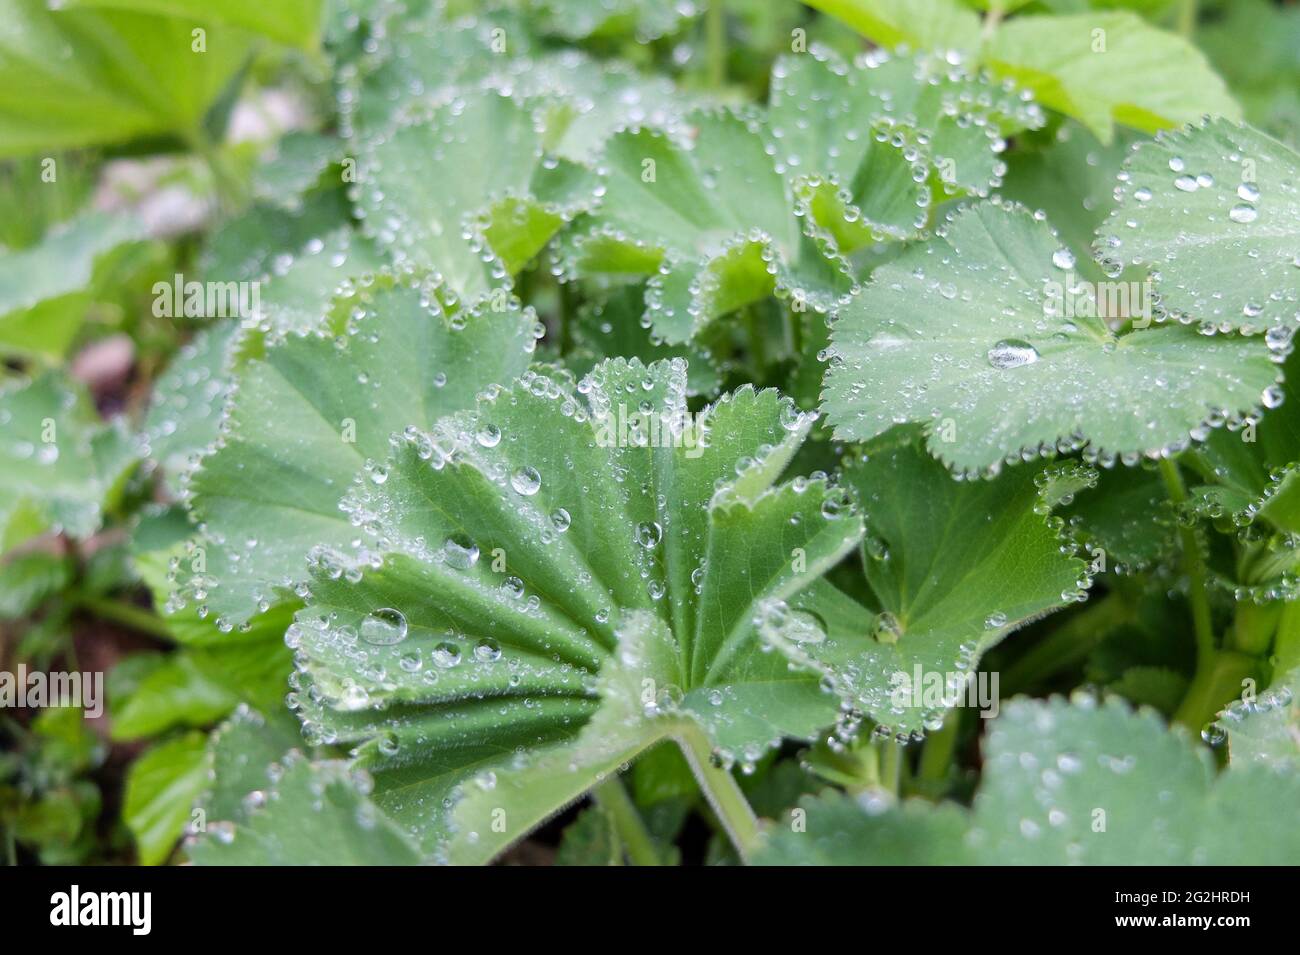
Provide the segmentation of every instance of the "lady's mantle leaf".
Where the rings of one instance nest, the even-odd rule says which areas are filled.
[[[338,761],[310,762],[298,749],[284,749],[293,743],[279,727],[252,711],[242,710],[215,734],[211,747],[214,783],[203,804],[204,826],[185,846],[193,862],[203,865],[414,865],[421,858],[404,834],[367,799],[368,778]]]
[[[831,52],[815,48],[810,54],[781,57],[772,68],[770,116],[779,162],[815,221],[845,254],[876,240],[910,238],[926,228],[933,204],[964,191],[984,197],[999,184],[1006,167],[1001,157],[1007,134],[1044,123],[1043,111],[1020,95],[1014,85],[971,74],[937,56],[891,57],[878,51],[847,65]]]
[[[875,273],[872,283],[854,295],[832,328],[832,363],[826,378],[823,405],[840,439],[866,439],[904,420],[927,422],[929,450],[961,472],[990,472],[1022,457],[1088,445],[1087,455],[1103,459],[1159,454],[1209,432],[1206,423],[1255,410],[1279,375],[1262,342],[1235,335],[1206,336],[1179,324],[1112,330],[1113,324],[1095,315],[1114,311],[1122,296],[1077,280],[1074,255],[1062,248],[1049,227],[1022,209],[988,202],[956,212],[940,238],[908,251]],[[1138,326],[1144,286],[1119,283]]]
[[[85,538],[99,529],[105,507],[111,505],[120,488],[121,481],[135,461],[134,449],[119,422],[104,424],[81,388],[50,373],[37,379],[0,390],[0,459],[5,462],[0,474],[0,552],[50,527],[75,538]]]
[[[198,551],[182,562],[185,575],[178,597],[206,606],[231,624],[246,621],[260,605],[277,601],[277,591],[305,578],[307,553],[316,545],[337,548],[353,560],[364,559],[350,544],[358,535],[337,505],[355,475],[369,462],[369,479],[383,480],[378,464],[388,455],[390,435],[409,426],[429,426],[442,415],[471,406],[477,393],[495,381],[509,381],[526,368],[535,343],[536,317],[511,300],[498,311],[486,301],[473,311],[443,304],[436,291],[387,280],[356,296],[343,326],[290,336],[241,368],[219,446],[204,458],[190,480],[193,513],[206,530]]]
[[[1174,312],[1219,328],[1293,328],[1300,320],[1300,154],[1254,129],[1220,120],[1158,137],[1156,141],[1139,146],[1127,162],[1118,192],[1122,203],[1106,224],[1102,252],[1124,264],[1144,265],[1155,270],[1162,302]]]
[[[571,41],[591,37],[606,38],[630,35],[642,44],[675,32],[686,22],[698,15],[701,5],[697,0],[595,0],[544,0],[540,4],[542,29]]]
[[[414,119],[386,135],[369,140],[360,159],[361,175],[356,200],[369,232],[397,263],[437,271],[454,294],[471,301],[496,287],[509,285],[509,277],[527,264],[565,222],[591,201],[595,178],[582,166],[545,156],[541,126],[532,113],[501,94],[486,90],[459,97],[435,110],[427,120]]]
[[[1256,764],[1300,772],[1300,697],[1296,694],[1300,687],[1300,669],[1275,680],[1275,685],[1251,702],[1238,701],[1229,706],[1220,716],[1218,724],[1226,732],[1232,766]]]
[[[985,651],[1022,624],[1084,597],[1089,582],[1084,564],[1060,537],[1061,519],[1047,516],[1052,502],[1087,480],[1079,467],[1018,468],[992,481],[958,482],[924,451],[917,428],[899,428],[863,447],[861,456],[847,463],[843,480],[854,490],[867,524],[862,558],[877,615],[821,582],[814,589],[818,599],[807,605],[823,616],[829,637],[813,641],[802,638],[800,617],[779,606],[760,624],[764,637],[824,674],[843,698],[901,739],[936,725],[953,705],[971,705],[967,684]],[[996,704],[996,687],[991,698],[976,702],[992,709]]]
[[[1115,11],[1063,16],[1025,16],[1004,23],[981,50],[980,61],[1001,75],[1010,77],[1033,91],[1039,102],[1080,120],[1106,144],[1112,139],[1116,122],[1151,132],[1201,119],[1206,113],[1239,120],[1241,111],[1202,54],[1185,38],[1153,27],[1131,12]]]
[[[693,148],[682,148],[666,134],[634,128],[611,137],[601,164],[603,193],[599,207],[565,249],[565,270],[573,275],[651,276],[645,298],[655,331],[671,344],[688,341],[714,318],[775,293],[824,312],[850,288],[843,262],[826,256],[803,231],[788,182],[776,170],[763,136],[753,121],[731,112],[692,113],[687,121],[697,129]]]
[[[538,374],[479,404],[476,412],[443,420],[428,433],[413,431],[388,462],[383,484],[359,480],[345,503],[354,522],[371,535],[370,549],[388,555],[354,582],[338,578],[325,560],[291,635],[300,660],[302,718],[309,734],[327,741],[362,743],[362,762],[376,774],[376,802],[432,845],[438,839],[444,799],[476,771],[495,771],[465,789],[488,793],[457,812],[457,856],[486,858],[647,746],[687,725],[702,727],[728,759],[754,760],[784,736],[807,738],[834,720],[838,705],[812,674],[793,670],[783,654],[762,652],[752,619],[767,600],[799,601],[801,591],[856,544],[863,527],[836,489],[819,480],[773,484],[812,424],[785,399],[745,387],[694,418],[685,412],[686,365],[680,359],[646,366],[635,360],[604,362],[573,392]],[[545,743],[568,739],[567,748],[538,759],[572,771],[538,775],[529,754]],[[476,812],[506,805],[506,832]],[[520,762],[532,783],[508,786],[504,774]]]
[[[1121,701],[1068,703],[1058,698],[1046,702],[1014,700],[992,727],[986,743],[983,780],[970,812],[946,803],[936,808],[916,801],[894,809],[865,808],[842,795],[807,801],[806,831],[777,830],[760,861],[772,864],[871,864],[1174,865],[1289,864],[1300,850],[1300,776],[1256,767],[1229,770],[1216,779],[1209,755],[1182,735],[1169,732],[1154,711],[1133,712]]]

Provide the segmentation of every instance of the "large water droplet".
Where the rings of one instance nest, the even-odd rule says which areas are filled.
[[[531,496],[536,494],[540,488],[541,480],[540,473],[533,467],[524,467],[515,472],[511,478],[511,485],[516,492],[525,496]]]
[[[1004,370],[1031,364],[1037,361],[1040,356],[1036,349],[1029,343],[1018,339],[1005,339],[996,343],[987,353],[987,360],[992,367]]]
[[[359,631],[361,638],[368,643],[375,645],[391,645],[399,643],[407,637],[408,625],[404,614],[394,608],[383,608],[371,612],[362,620]]]

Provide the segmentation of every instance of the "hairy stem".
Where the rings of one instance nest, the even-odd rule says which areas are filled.
[[[1209,667],[1215,645],[1206,578],[1206,571],[1195,529],[1179,522],[1179,534],[1183,557],[1184,570],[1188,578],[1188,598],[1192,613],[1196,643],[1198,670]],[[1188,501],[1188,495],[1177,464],[1168,458],[1160,460],[1160,471],[1170,498],[1176,508],[1181,508]]]
[[[706,19],[706,31],[708,74],[709,86],[714,89],[720,89],[726,81],[726,25],[724,0],[709,0]]]
[[[126,602],[106,598],[83,596],[76,601],[78,607],[100,618],[129,628],[139,632],[159,637],[168,640],[172,639],[171,633],[165,621],[153,612]]]
[[[921,781],[929,783],[941,783],[946,780],[956,751],[961,723],[961,710],[953,709],[947,715],[941,728],[926,735],[925,742],[921,752],[917,775]]]
[[[632,863],[638,866],[661,866],[662,862],[640,815],[627,793],[619,776],[613,775],[595,788],[593,794],[597,802],[609,815]]]
[[[702,730],[696,725],[685,725],[677,733],[675,737],[694,773],[697,783],[736,849],[742,861],[747,863],[757,844],[759,833],[758,820],[733,776],[729,772],[714,765],[712,759],[712,749]]]

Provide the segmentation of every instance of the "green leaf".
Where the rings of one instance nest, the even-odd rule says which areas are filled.
[[[1300,669],[1275,679],[1273,686],[1252,702],[1235,701],[1219,716],[1218,725],[1227,733],[1230,761],[1232,767],[1258,765],[1295,771],[1300,770],[1300,703],[1297,699],[1297,692],[1300,688]]]
[[[654,333],[641,325],[644,310],[644,289],[637,285],[629,285],[615,291],[604,301],[589,302],[582,306],[571,326],[573,348],[565,357],[565,365],[580,375],[587,373],[604,358],[635,357],[647,364],[660,360],[680,357],[688,361],[688,396],[716,396],[722,387],[722,373],[710,350],[699,341],[686,345],[667,345]]]
[[[68,558],[42,552],[15,555],[0,565],[0,620],[14,620],[27,616],[39,608],[46,600],[59,593],[71,583],[73,569]]]
[[[1193,490],[1192,502],[1194,510],[1201,515],[1236,528],[1248,528],[1259,519],[1288,534],[1300,534],[1300,404],[1295,385],[1300,374],[1300,354],[1292,353],[1284,364],[1285,386],[1269,391],[1267,403],[1271,408],[1257,423],[1214,431],[1189,461],[1208,483]]]
[[[640,43],[646,43],[676,32],[697,15],[701,6],[691,0],[685,2],[663,3],[653,0],[603,0],[595,4],[584,0],[543,0],[539,5],[539,23],[542,30],[569,40],[630,36]]]
[[[924,451],[916,428],[901,428],[870,443],[844,467],[844,481],[855,493],[867,522],[862,561],[878,616],[820,581],[803,615],[777,604],[759,626],[765,638],[824,674],[837,693],[898,738],[937,728],[948,709],[969,699],[966,683],[985,651],[1023,624],[1084,597],[1088,579],[1084,562],[1064,552],[1057,519],[1049,518],[1047,495],[1053,481],[1074,480],[1061,469],[1016,468],[993,481],[956,481]],[[808,612],[821,615],[812,640],[807,639]],[[996,707],[996,690],[992,699],[979,699],[980,706]]]
[[[563,159],[586,164],[597,162],[607,137],[625,126],[638,126],[663,130],[679,138],[685,133],[684,122],[691,100],[664,77],[646,76],[615,60],[595,60],[572,49],[544,57],[511,61],[504,73],[493,78],[494,85],[511,90],[514,96],[543,117],[547,149]]]
[[[1176,551],[1176,516],[1169,504],[1167,489],[1157,470],[1144,468],[1102,469],[1089,487],[1080,490],[1074,500],[1063,502],[1058,511],[1066,521],[1071,534],[1087,552],[1098,573],[1108,571],[1125,574],[1147,568]],[[1222,432],[1215,431],[1210,440],[1214,441]]]
[[[1218,328],[1290,328],[1300,321],[1300,155],[1257,130],[1220,120],[1161,136],[1139,147],[1124,165],[1127,175],[1119,186],[1120,205],[1106,224],[1102,248],[1106,255],[1125,264],[1143,265],[1156,270],[1161,301],[1174,313]]]
[[[955,0],[805,0],[806,4],[845,23],[880,46],[888,48],[902,45],[925,50],[975,50],[980,44],[980,22],[978,16]]]
[[[264,762],[269,750],[262,717],[246,712],[215,736],[213,756],[215,791],[203,805],[207,815],[204,830],[185,845],[191,860],[199,865],[414,865],[421,859],[404,835],[366,799],[367,778],[340,761],[311,762],[297,750],[275,755],[275,762]]]
[[[36,246],[0,257],[0,352],[61,359],[76,336],[93,299],[95,287],[103,284],[110,273],[118,250],[144,239],[143,227],[132,219],[88,212],[70,222],[56,227]]]
[[[597,805],[582,810],[574,821],[565,830],[557,851],[554,864],[558,866],[606,866],[623,864],[622,848],[612,818],[604,809]]]
[[[122,818],[135,837],[140,865],[157,865],[167,860],[190,819],[192,806],[207,785],[209,766],[206,736],[196,731],[151,747],[132,762],[127,776]]]
[[[962,473],[995,473],[1004,461],[1085,447],[1085,457],[1109,463],[1119,456],[1128,464],[1186,446],[1192,436],[1203,440],[1212,423],[1254,411],[1279,376],[1262,341],[1234,335],[1205,336],[1183,325],[1124,326],[1118,334],[1096,314],[1111,311],[1111,301],[1142,302],[1143,288],[1120,282],[1121,288],[1077,282],[1074,254],[1062,248],[1050,228],[1021,209],[988,202],[956,212],[937,239],[909,250],[875,272],[872,283],[854,295],[832,328],[832,357],[822,404],[840,439],[862,441],[903,420],[927,422],[929,450]]]
[[[275,145],[274,154],[255,170],[252,185],[254,199],[290,210],[302,209],[305,195],[320,185],[326,172],[345,158],[347,144],[335,136],[319,133],[296,131],[287,134]]]
[[[815,47],[810,54],[783,56],[773,66],[770,99],[771,134],[778,147],[779,162],[820,227],[828,232],[834,246],[846,254],[874,241],[915,237],[927,227],[932,205],[963,191],[985,197],[999,184],[1006,167],[1000,156],[1010,133],[1044,124],[1039,107],[1022,99],[1013,85],[1000,85],[986,75],[971,75],[936,56],[892,57],[879,52],[847,65],[831,52]]]
[[[293,720],[282,710],[273,710],[271,718],[245,706],[239,706],[231,717],[209,736],[208,747],[211,769],[210,779],[201,801],[205,819],[215,823],[244,821],[253,801],[245,799],[254,791],[264,791],[270,781],[267,770],[290,750],[302,747],[302,739]]]
[[[103,424],[86,394],[77,386],[51,373],[0,390],[0,458],[6,462],[0,474],[0,552],[45,529],[57,529],[75,538],[86,538],[99,528],[106,507],[113,506],[120,491],[120,482],[134,462],[133,448],[120,423]]]
[[[308,552],[318,546],[350,552],[357,532],[337,506],[353,479],[365,470],[366,480],[381,480],[390,437],[408,427],[428,427],[441,416],[471,406],[477,393],[495,382],[509,381],[526,368],[535,342],[536,316],[513,301],[485,304],[474,310],[442,304],[437,288],[390,280],[359,291],[340,308],[347,326],[291,335],[241,368],[219,446],[205,457],[190,479],[193,513],[207,527],[198,552],[186,556],[189,572],[177,583],[180,602],[204,606],[229,625],[240,623],[306,578]],[[350,560],[365,560],[363,553],[349,553]]]
[[[242,333],[237,320],[227,320],[198,332],[191,341],[180,349],[165,372],[157,380],[142,432],[147,445],[146,456],[160,467],[164,481],[174,495],[182,489],[181,479],[197,462],[200,455],[217,440],[222,412],[232,389],[232,363]]]
[[[193,21],[118,10],[49,10],[43,0],[2,0],[0,18],[6,25],[0,48],[0,155],[8,156],[123,142],[137,137],[162,134],[196,136],[205,113],[241,67],[251,47],[246,34],[219,26],[206,26],[205,53],[194,50]]]
[[[256,0],[224,0],[216,4],[203,0],[62,0],[62,8],[117,9],[204,22],[212,21],[225,23],[263,35],[290,45],[312,50],[319,42],[324,0],[277,0],[271,4]]]
[[[1216,779],[1207,751],[1194,746],[1182,731],[1169,731],[1151,710],[1135,713],[1120,701],[1067,703],[1056,697],[1047,702],[1018,700],[1009,703],[986,737],[983,778],[972,810],[914,802],[882,812],[865,808],[839,794],[805,802],[807,831],[776,830],[759,862],[768,864],[1231,865],[1287,864],[1300,850],[1300,776],[1254,767],[1231,769]]]
[[[820,251],[815,241],[804,235],[789,185],[775,167],[754,117],[731,112],[699,112],[687,118],[696,130],[693,147],[686,150],[666,134],[646,129],[629,129],[610,138],[601,167],[604,193],[597,211],[577,225],[563,252],[563,268],[571,276],[650,277],[646,295],[647,311],[656,333],[673,345],[691,340],[715,318],[775,293],[824,312],[850,288],[845,263]]]
[[[1266,0],[1235,0],[1221,5],[1215,20],[1199,24],[1196,36],[1197,44],[1228,82],[1234,94],[1241,103],[1249,122],[1293,146],[1300,146],[1300,52],[1300,10],[1291,5],[1278,5]]]
[[[190,653],[180,653],[161,658],[135,686],[125,699],[114,699],[112,710],[112,739],[120,741],[152,736],[175,726],[197,727],[212,724],[230,712],[238,703],[238,696],[215,681],[200,668]]]
[[[1133,13],[1120,11],[1066,16],[1024,16],[1002,24],[981,50],[981,61],[999,74],[1012,78],[1034,92],[1038,101],[1081,121],[1104,143],[1111,142],[1116,122],[1151,132],[1201,119],[1205,113],[1239,120],[1241,111],[1202,54],[1184,38],[1153,27]]]
[[[360,745],[361,762],[376,775],[375,801],[432,847],[444,836],[438,807],[463,783],[450,855],[460,860],[485,860],[641,751],[687,726],[702,726],[724,759],[750,763],[786,735],[806,739],[835,719],[837,704],[810,673],[793,670],[781,654],[764,652],[751,621],[766,600],[792,599],[853,546],[863,528],[840,494],[822,479],[772,486],[812,423],[785,399],[746,387],[693,418],[685,412],[686,367],[680,359],[646,366],[635,360],[604,362],[572,393],[566,384],[531,373],[513,389],[482,400],[476,411],[410,434],[387,463],[384,483],[358,482],[344,506],[384,555],[353,582],[332,573],[326,559],[311,582],[311,597],[289,635],[300,662],[302,720],[315,739]],[[505,812],[505,831],[494,825],[496,809]],[[557,750],[539,752],[539,746],[568,739]],[[571,771],[549,773],[539,767],[573,766]]]
[[[531,112],[492,90],[462,96],[434,111],[427,121],[411,120],[388,135],[368,141],[359,162],[362,171],[358,209],[369,232],[399,265],[435,270],[458,296],[471,301],[503,285],[541,250],[561,226],[591,202],[595,178],[582,166],[545,156],[542,135]]]

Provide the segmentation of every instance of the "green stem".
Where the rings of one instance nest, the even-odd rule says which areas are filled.
[[[709,0],[706,19],[706,30],[708,77],[710,87],[716,90],[721,88],[726,82],[726,25],[724,0]]]
[[[749,348],[754,380],[759,381],[763,380],[767,362],[767,352],[762,317],[754,306],[747,306],[744,311],[744,321]]]
[[[1178,523],[1185,572],[1189,581],[1188,598],[1192,613],[1195,633],[1198,671],[1210,665],[1215,644],[1206,578],[1206,571],[1194,527],[1183,525],[1181,518]],[[1188,500],[1188,495],[1177,464],[1172,459],[1164,458],[1160,462],[1160,470],[1170,498],[1176,508],[1182,508]]]
[[[171,632],[165,621],[153,612],[137,606],[113,599],[84,596],[76,602],[80,608],[102,619],[125,626],[136,631],[168,640],[173,640]]]
[[[595,789],[593,794],[597,802],[609,815],[632,863],[639,866],[661,866],[662,862],[640,815],[624,787],[620,777],[615,775],[608,778]]]
[[[1261,663],[1257,658],[1229,650],[1215,651],[1204,666],[1198,665],[1192,681],[1174,716],[1174,721],[1196,732],[1215,717],[1228,702],[1240,697],[1244,680],[1248,678],[1258,681],[1261,675]]]
[[[1112,591],[1092,601],[1033,647],[1001,675],[1000,696],[1007,697],[1029,690],[1083,659],[1113,630],[1132,617],[1132,608],[1119,591]]]
[[[246,198],[245,188],[239,176],[231,168],[221,152],[218,144],[214,143],[204,131],[198,130],[186,137],[186,141],[190,148],[203,159],[213,177],[219,202],[223,209],[228,212],[238,209],[243,205]]]
[[[1189,39],[1194,35],[1198,19],[1198,5],[1197,0],[1181,0],[1178,12],[1177,29],[1180,34]]]
[[[989,10],[982,24],[981,37],[982,41],[987,41],[992,37],[1005,14],[1005,10],[999,5],[992,5]]]
[[[714,765],[712,759],[712,748],[698,725],[683,725],[675,737],[693,771],[700,788],[737,851],[742,861],[747,863],[758,842],[759,834],[758,820],[731,773]]]
[[[955,753],[960,731],[961,711],[956,708],[947,714],[941,728],[926,735],[918,766],[918,776],[921,781],[932,783],[942,783],[946,781]]]
[[[878,742],[880,756],[880,772],[883,788],[897,797],[900,792],[901,769],[902,763],[902,746],[889,738]]]

